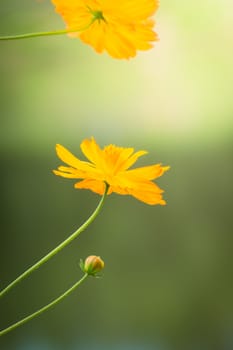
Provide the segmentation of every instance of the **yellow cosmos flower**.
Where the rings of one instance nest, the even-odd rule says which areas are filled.
[[[92,46],[99,54],[106,50],[113,58],[130,58],[136,55],[137,50],[149,50],[152,46],[151,42],[158,40],[157,35],[153,30],[155,22],[152,18],[158,7],[159,0],[82,0],[52,0],[57,12],[62,16],[67,26],[67,30],[73,30],[77,29],[77,32],[71,33],[69,35],[80,38],[83,42]],[[87,28],[80,32],[79,31],[81,28]]]
[[[54,170],[54,174],[67,178],[82,180],[74,184],[76,189],[88,189],[103,196],[105,188],[105,183],[109,184],[108,194],[114,192],[123,195],[131,195],[141,201],[151,205],[159,204],[164,206],[166,203],[162,196],[163,191],[155,183],[151,181],[160,176],[169,169],[169,166],[161,166],[161,164],[152,165],[128,170],[136,161],[139,157],[146,154],[146,151],[139,151],[134,153],[134,149],[119,147],[111,144],[101,149],[97,144],[94,138],[86,139],[79,145],[83,153],[89,161],[82,161],[77,158],[65,148],[61,145],[56,145],[56,150],[58,157],[68,166],[59,166],[58,170]]]

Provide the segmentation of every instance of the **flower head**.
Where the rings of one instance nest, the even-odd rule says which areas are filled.
[[[58,170],[54,170],[55,174],[66,178],[81,179],[74,186],[78,189],[88,189],[103,196],[105,189],[105,184],[109,184],[108,194],[114,192],[123,195],[131,195],[141,201],[151,205],[159,204],[162,205],[166,204],[162,197],[163,192],[155,183],[151,181],[160,176],[169,169],[169,166],[161,166],[161,164],[152,165],[128,170],[136,161],[139,157],[147,153],[146,151],[139,151],[134,153],[134,149],[119,147],[111,144],[101,149],[96,142],[94,138],[83,140],[80,146],[82,151],[89,161],[82,161],[77,158],[65,148],[61,145],[56,145],[57,156],[69,166],[59,166]]]
[[[152,46],[151,42],[158,40],[157,36],[153,29],[155,23],[152,18],[158,7],[159,0],[68,0],[52,0],[57,12],[62,16],[66,24],[68,30],[75,31],[69,34],[74,37],[78,37],[85,43],[91,45],[99,54],[106,50],[113,58],[130,58],[136,55],[137,50],[149,50]]]

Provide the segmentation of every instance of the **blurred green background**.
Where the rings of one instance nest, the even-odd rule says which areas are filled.
[[[78,260],[92,254],[100,255],[105,261],[106,267],[103,279],[89,279],[82,287],[56,308],[0,339],[0,348],[6,350],[166,350],[170,349],[201,350],[231,350],[233,346],[232,220],[233,170],[233,97],[232,93],[233,71],[233,2],[228,0],[212,0],[189,2],[163,0],[156,17],[160,40],[151,51],[139,53],[136,58],[128,61],[114,60],[105,54],[99,55],[78,40],[64,36],[0,42],[1,110],[0,146],[1,164],[1,214],[0,283],[3,287],[70,234],[87,218],[100,198],[91,192],[73,190],[73,181],[55,177],[51,172],[60,162],[56,157],[54,145],[61,143],[82,159],[79,145],[84,138],[94,136],[101,146],[111,143],[148,150],[150,154],[139,161],[138,166],[161,162],[172,167],[157,183],[165,190],[166,207],[148,206],[132,198],[114,195],[109,197],[100,216],[77,240],[13,290],[1,301],[0,322],[1,329],[40,307],[64,291],[82,275],[78,267]],[[0,1],[0,34],[4,35],[65,28],[49,1]]]

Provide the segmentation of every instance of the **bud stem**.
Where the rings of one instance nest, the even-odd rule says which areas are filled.
[[[90,217],[72,234],[65,240],[36,263],[19,276],[5,288],[0,292],[0,298],[4,295],[17,284],[46,262],[60,251],[70,243],[83,231],[92,223],[100,211],[104,203],[109,187],[109,186],[106,182],[105,187],[105,191],[98,205]]]
[[[35,312],[26,317],[10,326],[0,332],[0,336],[1,336],[11,331],[27,322],[46,311],[50,308],[54,306],[61,301],[77,288],[88,276],[88,274],[84,274],[82,278],[66,291],[61,295],[45,306],[41,308]]]

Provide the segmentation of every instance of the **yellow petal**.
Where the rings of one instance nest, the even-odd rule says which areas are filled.
[[[119,25],[120,24],[116,25],[110,24],[108,26],[107,32],[106,30],[104,38],[105,44],[105,48],[109,55],[113,57],[118,59],[135,57],[136,53],[136,49],[135,46],[134,41],[130,41],[124,33],[125,33],[125,28]]]
[[[77,176],[75,174],[62,172],[57,170],[53,170],[53,173],[58,176],[60,176],[66,178],[77,178]]]
[[[112,1],[111,4],[111,11],[115,13],[120,13],[123,18],[125,18],[129,20],[133,19],[136,20],[140,20],[144,19],[153,15],[158,8],[159,4],[159,0],[119,0],[117,1]],[[106,5],[111,1],[108,0],[101,1],[101,2]]]
[[[134,169],[128,170],[127,172],[127,176],[131,176],[148,180],[152,180],[157,178],[163,175],[164,172],[170,169],[170,167],[168,166],[161,166],[160,164],[156,164],[156,165],[141,167]]]
[[[58,156],[62,161],[75,168],[80,170],[87,171],[90,167],[91,164],[87,162],[81,161],[76,157],[69,151],[66,148],[59,144],[57,144],[56,147],[56,151]]]
[[[105,184],[104,182],[91,179],[85,179],[85,180],[75,183],[74,187],[78,189],[88,189],[98,194],[103,195],[105,190]],[[110,188],[108,191],[108,193],[109,195],[112,191]]]
[[[147,188],[133,189],[129,189],[129,194],[130,194],[139,200],[147,204],[154,205],[158,204],[163,205],[167,204],[166,203],[165,200],[163,200],[161,193],[163,192],[162,190],[158,191],[158,187],[153,183],[151,181],[151,183]]]
[[[152,182],[144,182],[146,183],[140,182],[134,183],[133,187],[131,182],[131,187],[127,187],[113,186],[111,187],[113,191],[114,192],[123,195],[131,195],[141,201],[148,204],[153,205],[159,204],[163,205],[167,203],[162,198],[163,189],[162,191],[157,185]]]
[[[83,140],[83,141],[80,146],[81,149],[83,153],[86,157],[89,160],[98,167],[100,167],[102,164],[102,152],[98,145],[97,144],[94,138],[92,137],[90,140],[88,139]]]
[[[143,151],[139,151],[135,153],[129,158],[128,159],[125,163],[124,166],[124,170],[128,169],[131,166],[137,161],[137,159],[143,155],[147,154],[149,152],[145,151],[141,150]]]
[[[158,205],[156,204],[162,205],[166,205],[166,201],[163,199],[161,195],[148,192],[132,191],[131,190],[129,194],[130,194],[137,199],[147,204],[152,205]]]
[[[86,176],[86,172],[80,171],[71,167],[59,166],[57,170],[52,171],[57,175],[63,176],[61,173],[65,175],[64,177],[77,178],[84,178]],[[70,176],[67,176],[68,175]]]

